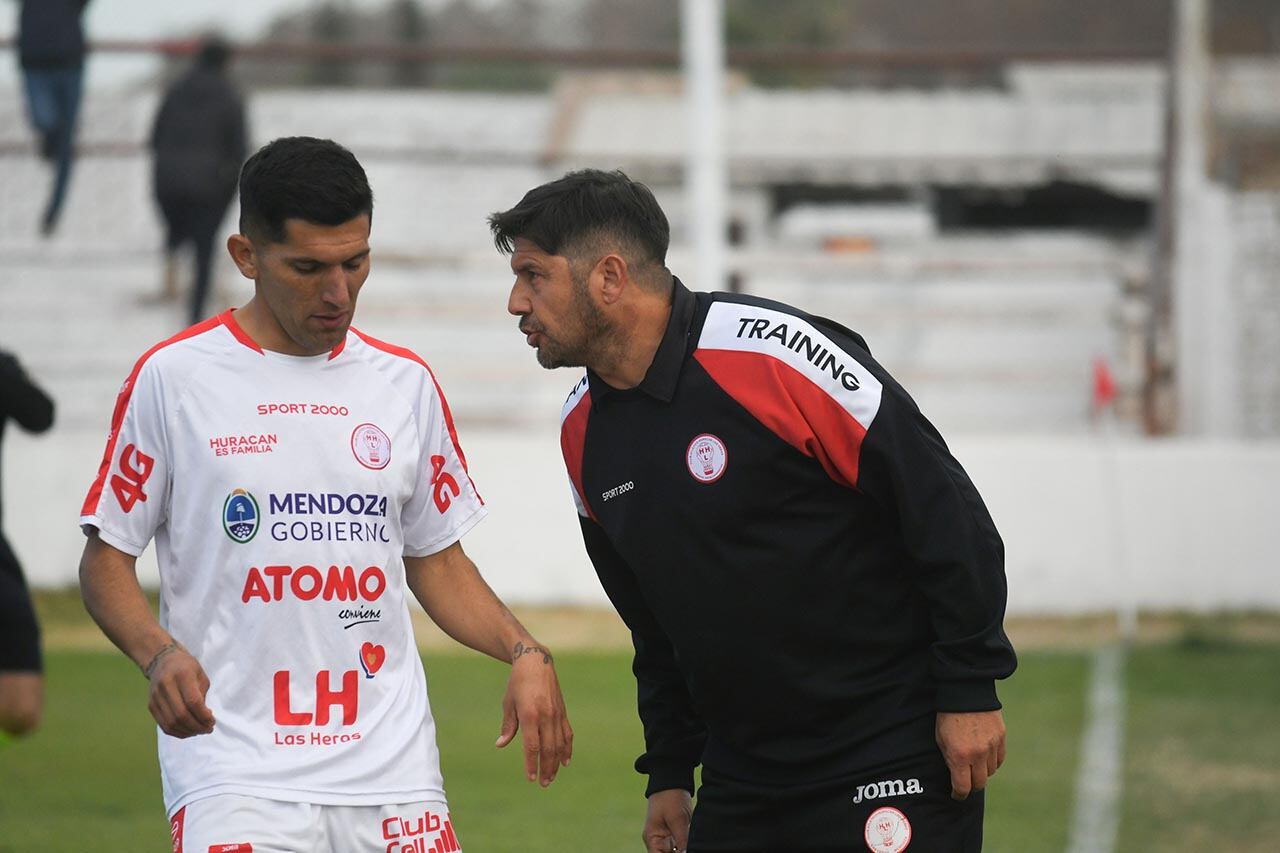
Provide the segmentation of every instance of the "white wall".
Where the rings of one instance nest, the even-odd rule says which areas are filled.
[[[1006,542],[1011,613],[1070,613],[1113,608],[1128,585],[1140,609],[1280,609],[1280,584],[1276,580],[1278,503],[1272,490],[1280,474],[1280,442],[1250,443],[1121,439],[1112,445],[1086,440],[959,439],[953,447],[984,495]]]
[[[1087,439],[951,436],[952,446],[983,494],[1006,541],[1011,613],[1072,613],[1112,609],[1129,583],[1140,608],[1280,609],[1280,583],[1276,580],[1279,507],[1271,486],[1280,480],[1280,443],[1152,442],[1122,438],[1111,444]],[[463,423],[460,435],[477,483],[490,508],[490,516],[464,543],[500,595],[515,603],[606,603],[582,550],[553,427],[522,431],[470,429]],[[81,542],[74,520],[100,455],[100,437],[56,431],[40,440],[11,430],[4,447],[5,529],[35,586],[74,583]],[[144,579],[155,582],[154,564],[149,551],[142,564]]]

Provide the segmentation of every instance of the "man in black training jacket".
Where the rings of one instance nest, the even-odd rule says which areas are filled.
[[[1002,542],[974,485],[908,395],[872,357],[862,337],[836,323],[760,297],[689,291],[665,266],[669,227],[650,190],[622,174],[585,170],[533,189],[513,209],[490,216],[490,227],[516,276],[508,306],[543,367],[584,366],[588,369],[563,407],[561,443],[588,553],[611,600],[633,633],[639,708],[647,747],[635,767],[649,777],[644,839],[650,853],[673,851],[979,851],[982,837],[983,790],[1005,757],[1005,730],[994,681],[1013,673],[1016,657],[1001,625],[1006,597]],[[693,811],[694,767],[702,764],[702,785]]]

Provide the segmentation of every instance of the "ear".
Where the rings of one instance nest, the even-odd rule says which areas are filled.
[[[610,253],[606,255],[598,261],[591,274],[599,283],[601,298],[606,305],[615,304],[620,300],[630,283],[629,270],[627,263],[620,255]]]
[[[256,281],[258,277],[258,261],[255,248],[251,240],[245,236],[237,233],[230,236],[227,242],[227,249],[237,267],[245,278]]]

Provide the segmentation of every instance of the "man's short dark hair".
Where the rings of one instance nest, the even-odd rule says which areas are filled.
[[[350,151],[331,140],[308,137],[287,137],[274,140],[252,155],[241,170],[239,184],[240,206],[239,231],[252,239],[278,243],[285,239],[285,220],[294,218],[321,225],[337,226],[363,215],[372,216],[373,200],[365,171]]]
[[[530,190],[517,205],[509,210],[492,214],[488,219],[496,247],[507,255],[514,251],[514,241],[519,238],[527,239],[549,254],[565,255],[584,241],[605,239],[638,254],[629,260],[637,264],[652,260],[663,267],[670,237],[668,220],[648,187],[621,172],[587,169],[568,173],[561,178]]]

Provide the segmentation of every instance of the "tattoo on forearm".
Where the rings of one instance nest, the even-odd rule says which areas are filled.
[[[159,649],[143,670],[144,675],[149,681],[158,664],[161,659],[179,649],[179,645],[176,641],[172,641]]]
[[[542,654],[544,664],[551,664],[553,659],[550,652],[538,646],[526,646],[522,641],[518,641],[513,648],[512,659],[513,663],[521,657],[530,654]]]

